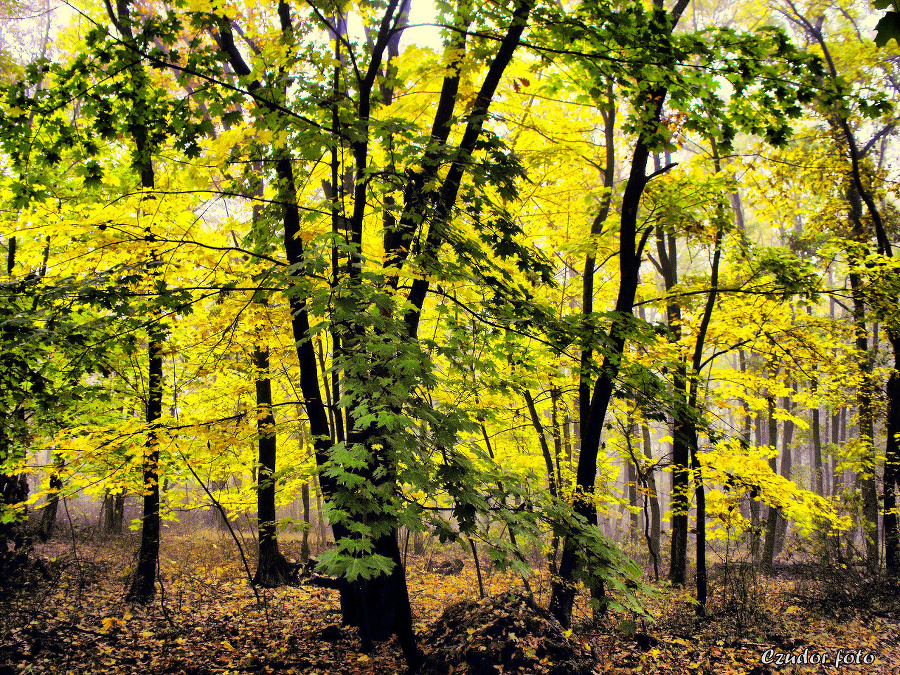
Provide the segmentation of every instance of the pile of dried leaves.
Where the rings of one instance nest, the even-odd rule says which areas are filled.
[[[450,673],[473,675],[494,675],[499,672],[508,673],[540,673],[550,675],[590,675],[594,659],[577,642],[568,640],[572,631],[564,632],[558,622],[543,608],[537,606],[532,598],[512,591],[480,601],[464,600],[449,607],[434,624],[420,636],[427,663],[422,675],[446,675]]]

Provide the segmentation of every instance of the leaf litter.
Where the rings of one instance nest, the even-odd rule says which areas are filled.
[[[125,586],[136,548],[128,538],[82,539],[75,550],[60,539],[36,546],[43,572],[0,597],[0,674],[64,675],[141,673],[175,675],[263,673],[405,673],[399,647],[392,640],[365,654],[354,630],[341,627],[338,591],[311,586],[257,590],[263,603],[259,604],[231,547],[224,540],[172,537],[162,543],[157,599],[146,607],[123,602]],[[575,631],[562,631],[545,610],[548,584],[545,574],[531,579],[537,605],[522,594],[521,581],[513,575],[487,570],[484,589],[491,598],[478,602],[478,585],[471,563],[454,575],[435,572],[431,557],[409,556],[408,575],[418,636],[431,673],[510,673],[585,674],[668,673],[680,675],[806,673],[900,673],[900,620],[895,609],[873,608],[829,614],[801,602],[791,581],[770,581],[761,600],[766,611],[751,625],[735,627],[733,610],[711,606],[708,616],[699,618],[685,592],[667,591],[652,602],[654,623],[614,614],[594,624],[584,599],[577,605]],[[833,660],[838,651],[871,654],[872,663],[829,665],[764,663],[766,650],[795,655],[825,653]],[[282,546],[291,558],[291,543]]]

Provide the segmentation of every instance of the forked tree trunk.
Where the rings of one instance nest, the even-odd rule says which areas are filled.
[[[524,1],[517,4],[506,34],[500,42],[471,108],[464,114],[465,126],[448,169],[446,147],[453,126],[460,78],[452,62],[445,78],[435,115],[431,138],[420,163],[408,173],[400,217],[385,223],[384,250],[385,286],[395,290],[400,275],[393,273],[405,266],[414,242],[430,255],[445,243],[442,224],[450,221],[471,154],[476,151],[491,101],[528,21],[532,3]],[[310,318],[305,299],[299,291],[304,287],[304,245],[300,235],[300,215],[289,147],[275,148],[274,166],[279,182],[278,202],[282,205],[282,226],[285,255],[294,276],[288,290],[292,327],[300,368],[300,384],[318,466],[323,467],[332,460],[332,440],[327,411],[320,388],[317,360],[310,333]],[[349,247],[348,285],[360,284],[364,219],[370,195],[369,127],[376,80],[391,79],[382,70],[386,53],[393,53],[409,7],[398,0],[388,1],[364,74],[358,70],[354,91],[345,98],[356,105],[351,147],[354,167],[352,214],[335,212],[342,220]],[[364,644],[397,633],[410,669],[417,667],[421,656],[415,644],[405,577],[394,525],[373,540],[373,553],[393,561],[391,573],[346,582],[341,596],[345,622],[358,625]],[[248,90],[267,94],[254,96],[254,100],[279,129],[295,121],[286,117],[281,97],[266,98],[277,91],[270,83],[251,79],[253,72],[235,44],[230,17],[217,15],[217,41],[237,74],[248,80]],[[395,468],[369,440],[384,430],[355,428],[347,418],[347,443],[361,442],[372,460],[359,470],[360,478],[389,490]],[[401,341],[416,341],[420,314],[429,288],[429,278],[417,277],[411,283],[406,305],[393,316],[407,326]],[[348,489],[325,472],[318,474],[323,498],[339,502]],[[284,44],[294,44],[294,29],[290,6],[282,0],[277,6]],[[363,323],[348,319],[336,330],[363,343],[367,329]],[[337,542],[359,539],[359,533],[342,523],[331,523]],[[379,516],[383,505],[375,501],[361,506]],[[331,131],[340,145],[342,133],[336,128]],[[273,79],[283,82],[283,73],[270,73]],[[336,50],[342,43],[343,35],[335,36]],[[338,353],[335,374],[340,373],[341,359]],[[339,26],[328,24],[327,30],[341,32]],[[465,41],[465,30],[453,42]],[[366,525],[362,514],[358,524]],[[424,230],[423,241],[416,238]],[[354,441],[353,434],[363,437]]]

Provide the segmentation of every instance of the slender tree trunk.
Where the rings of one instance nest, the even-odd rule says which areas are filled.
[[[762,569],[769,573],[774,572],[774,563],[775,543],[779,510],[775,507],[769,505],[764,540],[762,558]],[[774,415],[775,409],[775,398],[769,394],[767,398],[768,404],[768,425],[769,433],[768,444],[777,451],[777,420]],[[777,452],[769,460],[769,465],[773,472],[777,472]]]
[[[691,459],[694,475],[696,506],[696,587],[697,613],[701,616],[705,615],[708,590],[706,555],[706,506],[702,467],[698,458],[699,447],[698,420],[700,378],[703,367],[703,354],[707,332],[709,327],[717,298],[718,288],[719,268],[721,257],[723,230],[721,224],[716,231],[710,281],[710,288],[698,330],[692,361],[692,375],[688,392],[688,408],[691,427]],[[716,173],[721,170],[718,152],[715,142],[711,141]]]
[[[23,508],[20,512],[10,514],[12,518],[0,518],[0,588],[3,588],[15,569],[26,562],[31,543],[26,526],[27,509]],[[12,436],[25,428],[26,423],[24,411],[20,405],[12,410],[6,409],[2,412],[6,417],[0,425],[0,467],[8,462],[24,462],[25,458],[20,446]],[[29,488],[25,473],[0,473],[0,515],[6,516],[5,507],[18,508],[28,500]],[[15,260],[16,240],[14,236],[10,240],[8,264],[8,272],[11,276]],[[3,365],[15,370],[20,370],[18,363],[10,363],[14,358],[4,354],[0,354]],[[4,343],[10,339],[8,335],[4,335]],[[0,331],[6,331],[6,326],[0,326]]]
[[[874,462],[874,414],[872,402],[873,396],[872,355],[870,354],[868,332],[865,320],[865,305],[861,280],[858,274],[851,272],[850,278],[857,351],[859,355],[859,368],[861,383],[857,391],[857,402],[859,421],[859,440],[868,448],[867,459]],[[858,474],[857,481],[860,486],[862,495],[862,529],[865,540],[866,560],[870,569],[877,568],[879,557],[877,493],[875,483],[874,466],[871,471]]]
[[[638,479],[637,469],[633,461],[626,461],[626,469],[627,495],[629,507],[629,525],[628,536],[631,541],[635,542],[639,541],[640,535],[640,511],[638,501],[637,485]],[[636,428],[635,424],[632,428]]]
[[[898,529],[897,498],[897,488],[900,481],[900,431],[900,335],[890,329],[888,337],[893,349],[894,367],[889,378],[887,386],[888,411],[887,418],[885,463],[883,484],[884,510],[883,520],[885,551],[885,566],[896,579],[900,568],[900,529]]]
[[[822,448],[822,433],[820,423],[820,408],[817,403],[812,411],[811,438],[812,446],[813,474],[812,489],[820,496],[825,496],[824,473],[824,466]],[[816,382],[814,379],[813,390],[814,395],[816,388]]]
[[[785,420],[783,424],[781,460],[780,475],[786,479],[791,480],[791,474],[793,466],[793,458],[791,446],[795,426],[792,420]],[[774,556],[779,555],[783,549],[787,527],[787,520],[783,514],[779,513],[776,532]],[[785,396],[783,403],[785,410],[790,412],[792,408],[791,400]],[[793,386],[796,391],[796,383]]]
[[[811,440],[813,477],[812,481],[811,489],[820,496],[825,496],[823,478],[824,473],[822,451],[822,435],[820,421],[820,407],[819,402],[815,400],[818,392],[818,376],[814,374],[810,382],[810,387],[814,400],[814,406],[811,411]],[[813,313],[812,307],[807,307],[807,314],[811,317]],[[813,370],[818,371],[817,365]]]
[[[155,594],[155,586],[159,555],[160,519],[159,449],[158,444],[159,420],[162,415],[163,376],[163,347],[164,333],[159,322],[161,316],[157,312],[148,331],[148,379],[146,404],[147,440],[144,448],[142,465],[143,473],[143,507],[140,550],[136,567],[126,597],[127,601],[142,603],[149,602]],[[132,139],[135,145],[136,167],[140,175],[141,187],[145,190],[153,190],[155,186],[155,177],[152,159],[153,148],[149,139],[149,132],[146,124],[138,123],[131,129]],[[111,4],[106,4],[111,19],[127,42],[134,42],[130,4],[129,0],[118,0],[115,13]],[[148,84],[147,76],[140,61],[135,61],[131,68],[131,86],[135,87],[134,100],[140,100],[139,91]]]
[[[118,535],[122,534],[124,512],[125,494],[121,491],[113,495],[107,490],[104,495],[103,503],[101,509],[102,513],[101,526],[102,531],[106,534]]]
[[[598,377],[592,397],[591,388],[592,377],[591,372],[593,353],[591,345],[584,345],[581,350],[579,374],[578,417],[577,431],[579,455],[576,471],[576,484],[580,494],[576,495],[575,511],[584,518],[587,526],[597,526],[598,515],[590,494],[593,490],[596,473],[596,463],[599,452],[600,432],[592,433],[590,428],[599,424],[593,418],[596,414],[605,418],[609,394],[598,390],[605,376]],[[574,579],[576,559],[570,536],[563,541],[563,550],[556,572],[551,598],[550,610],[566,628],[570,621],[576,591]],[[604,187],[607,191],[590,228],[590,236],[600,236],[610,210],[615,173],[615,103],[611,84],[608,89],[608,107],[600,110],[605,126],[606,164],[603,170]],[[593,311],[594,279],[596,260],[595,254],[588,254],[585,259],[582,287],[582,314],[587,318]],[[592,590],[593,594],[602,597],[604,589],[601,581],[597,588]],[[620,241],[620,250],[626,250],[626,242]],[[606,402],[596,398],[598,393],[606,398]],[[633,236],[629,246],[633,246]],[[613,366],[618,371],[618,363]],[[596,444],[592,438],[596,434]]]
[[[304,526],[302,535],[301,552],[301,561],[305,563],[309,560],[310,556],[309,537],[311,527],[310,510],[310,487],[309,482],[305,482],[302,487],[301,496],[303,508],[303,516]]]
[[[144,450],[143,465],[143,510],[140,546],[137,565],[126,598],[129,602],[148,603],[154,596],[159,553],[160,524],[159,455],[156,424],[162,414],[162,397],[163,365],[161,336],[157,332],[150,337],[148,348],[149,369],[146,417],[150,429]]]
[[[542,453],[548,478],[549,491],[554,498],[558,497],[557,476],[555,469],[555,465],[546,437],[545,431],[539,417],[534,400],[529,390],[525,389],[523,393],[532,423],[536,431]],[[486,429],[482,429],[485,439],[487,439]]]
[[[588,527],[596,525],[598,513],[593,499],[602,430],[610,400],[614,391],[627,341],[628,326],[633,318],[634,301],[638,285],[641,260],[648,230],[638,239],[637,218],[642,195],[648,181],[646,173],[650,153],[647,138],[640,134],[636,142],[632,157],[630,174],[622,196],[619,241],[620,285],[601,370],[591,393],[585,377],[588,371],[583,364],[579,395],[579,406],[582,429],[581,448],[576,471],[576,494],[575,511]],[[560,562],[558,577],[552,581],[550,611],[565,628],[570,625],[576,590],[577,553],[573,537],[566,537]],[[587,316],[593,300],[593,256],[587,256],[583,289],[583,310]],[[648,95],[648,117],[656,122],[660,120],[666,89],[660,88]],[[673,30],[689,0],[679,0],[670,15],[671,21],[660,32]],[[613,151],[609,139],[611,118],[615,107],[613,103],[604,113],[607,118],[607,156]],[[602,221],[594,220],[592,231],[602,229]],[[596,595],[603,587],[598,583],[592,589]],[[612,163],[607,159],[607,172],[612,170]],[[601,210],[610,208],[607,203]]]
[[[59,475],[59,471],[64,465],[64,461],[61,456],[56,456],[54,463],[54,469],[51,473],[49,481],[49,489],[47,502],[42,511],[38,532],[39,538],[43,541],[48,540],[52,535],[55,527],[57,516],[59,500],[59,493],[63,486],[63,483]]]
[[[277,439],[272,401],[271,381],[269,375],[269,349],[256,346],[252,358],[255,375],[257,431],[258,435],[258,454],[257,487],[259,551],[257,568],[253,581],[255,585],[272,588],[291,584],[291,572],[290,565],[279,550],[277,536],[276,487],[275,474],[277,466]]]
[[[648,548],[654,563],[655,577],[658,581],[658,572],[660,552],[661,522],[661,509],[655,474],[656,470],[653,466],[652,446],[650,430],[647,424],[641,424],[644,456],[650,466],[644,471],[646,483],[645,488],[648,493],[650,515]]]
[[[214,503],[208,509],[206,523],[220,533],[228,533],[229,527],[228,516],[225,509],[216,507]],[[227,480],[218,479],[216,480],[209,480],[208,487],[210,493],[216,493],[225,489],[228,482]],[[216,498],[221,503],[221,498]]]

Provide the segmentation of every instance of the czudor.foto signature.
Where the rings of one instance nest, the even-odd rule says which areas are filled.
[[[875,654],[859,649],[855,651],[842,649],[838,649],[833,655],[828,651],[812,651],[807,647],[802,652],[796,653],[779,651],[773,648],[767,649],[762,655],[761,660],[762,664],[771,664],[776,666],[789,665],[816,665],[831,666],[835,668],[848,665],[872,665],[876,660]]]

